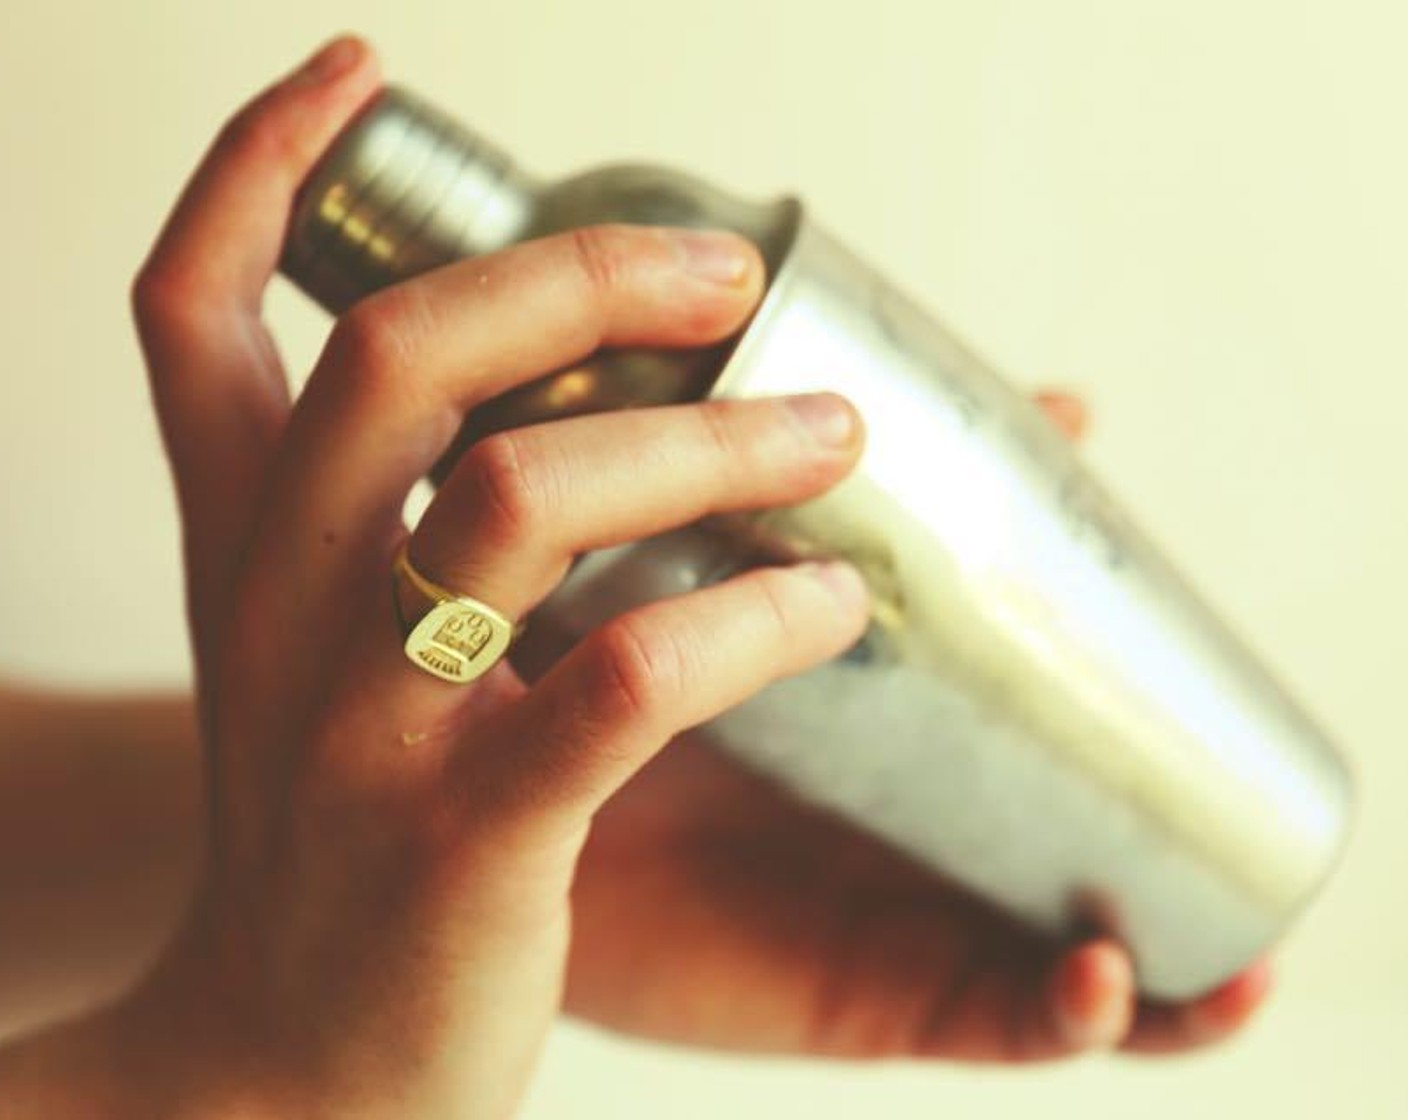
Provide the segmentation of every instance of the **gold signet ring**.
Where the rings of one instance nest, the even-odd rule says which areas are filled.
[[[421,670],[452,683],[467,683],[480,677],[502,658],[515,636],[516,628],[505,616],[486,604],[433,583],[410,565],[407,541],[399,548],[394,565],[394,574],[398,582],[407,584],[432,604],[430,610],[411,626],[405,637],[404,648],[407,658]],[[404,633],[409,623],[401,613],[400,597],[396,594],[397,611]]]

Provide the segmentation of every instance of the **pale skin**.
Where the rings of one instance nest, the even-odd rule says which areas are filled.
[[[613,226],[534,242],[427,274],[365,300],[339,319],[301,397],[294,401],[260,311],[296,186],[339,128],[378,86],[377,64],[365,44],[344,38],[242,109],[197,170],[134,285],[135,312],[181,505],[197,688],[194,700],[87,701],[0,692],[0,781],[0,804],[28,805],[35,783],[112,822],[144,821],[153,839],[108,858],[164,875],[146,910],[152,928],[194,875],[193,904],[153,969],[111,1005],[0,1051],[0,1093],[13,1117],[507,1116],[513,1111],[551,1022],[562,1009],[629,1034],[731,1050],[996,1061],[1052,1060],[1102,1048],[1171,1053],[1221,1040],[1242,1026],[1267,989],[1263,964],[1196,1002],[1159,1006],[1137,1000],[1128,954],[1105,936],[1058,946],[1028,934],[957,889],[711,753],[688,730],[775,680],[838,655],[862,633],[869,609],[862,584],[845,564],[768,568],[612,619],[541,676],[502,662],[478,683],[458,688],[417,672],[404,658],[386,589],[394,553],[407,534],[401,504],[478,401],[610,345],[701,346],[737,331],[761,295],[757,252],[739,238]],[[522,618],[553,589],[577,553],[650,535],[716,513],[798,502],[835,486],[857,462],[865,435],[844,399],[819,397],[699,404],[567,420],[484,439],[456,463],[410,540],[411,558],[429,577]],[[21,813],[0,816],[6,849],[71,843],[70,863],[100,846]],[[1055,393],[1041,403],[1072,436],[1084,422],[1078,401]],[[82,777],[95,758],[128,778],[91,793]],[[28,767],[23,745],[43,743],[72,767]],[[198,870],[176,858],[199,821],[207,844]],[[207,794],[193,795],[198,757]]]

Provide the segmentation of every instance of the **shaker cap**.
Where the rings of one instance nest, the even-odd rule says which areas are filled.
[[[527,224],[532,208],[532,189],[504,154],[418,96],[399,86],[385,86],[337,137],[301,187],[296,198],[280,269],[310,296],[336,314],[369,293],[452,260],[485,252],[515,239]]]

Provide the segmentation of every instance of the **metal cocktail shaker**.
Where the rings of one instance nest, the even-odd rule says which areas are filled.
[[[877,608],[868,634],[845,658],[770,688],[703,729],[720,748],[963,883],[1035,926],[1056,933],[1092,923],[1117,935],[1132,949],[1142,990],[1157,997],[1190,997],[1229,977],[1264,949],[1327,876],[1345,836],[1351,791],[1344,766],[1324,737],[1103,493],[1040,413],[926,314],[817,226],[794,199],[747,205],[681,173],[645,166],[608,167],[556,184],[535,183],[490,146],[405,91],[388,88],[350,125],[304,186],[288,236],[283,271],[329,310],[430,267],[566,228],[611,221],[734,228],[760,245],[771,280],[763,306],[736,343],[691,352],[606,351],[485,405],[466,424],[461,446],[486,431],[575,413],[720,396],[744,397],[833,388],[851,398],[867,420],[868,446],[856,473],[823,497],[796,507],[715,521],[585,558],[536,616],[570,639],[631,605],[724,578],[754,563],[817,555],[845,555],[865,573]]]

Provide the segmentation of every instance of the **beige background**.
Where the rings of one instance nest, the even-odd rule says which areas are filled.
[[[103,685],[179,681],[186,675],[173,512],[126,313],[126,284],[182,177],[223,116],[243,96],[333,30],[356,27],[381,45],[390,74],[417,85],[547,173],[626,155],[673,161],[755,194],[801,188],[830,226],[912,288],[1021,383],[1064,382],[1090,394],[1097,421],[1089,457],[1187,571],[1340,737],[1360,773],[1364,805],[1342,873],[1283,947],[1281,995],[1245,1039],[1213,1055],[1160,1064],[1096,1059],[1057,1069],[1014,1072],[900,1065],[867,1068],[727,1060],[623,1043],[573,1026],[558,1032],[526,1112],[529,1117],[1058,1115],[1075,1117],[1408,1116],[1408,885],[1400,855],[1408,838],[1408,761],[1401,730],[1408,643],[1408,444],[1400,435],[1408,408],[1408,158],[1404,158],[1408,8],[1363,0],[988,0],[984,3],[662,2],[340,3],[249,0],[229,5],[129,0],[121,4],[4,5],[0,20],[0,122],[4,370],[0,385],[0,670]],[[283,287],[269,308],[297,366],[312,359],[327,323]]]

